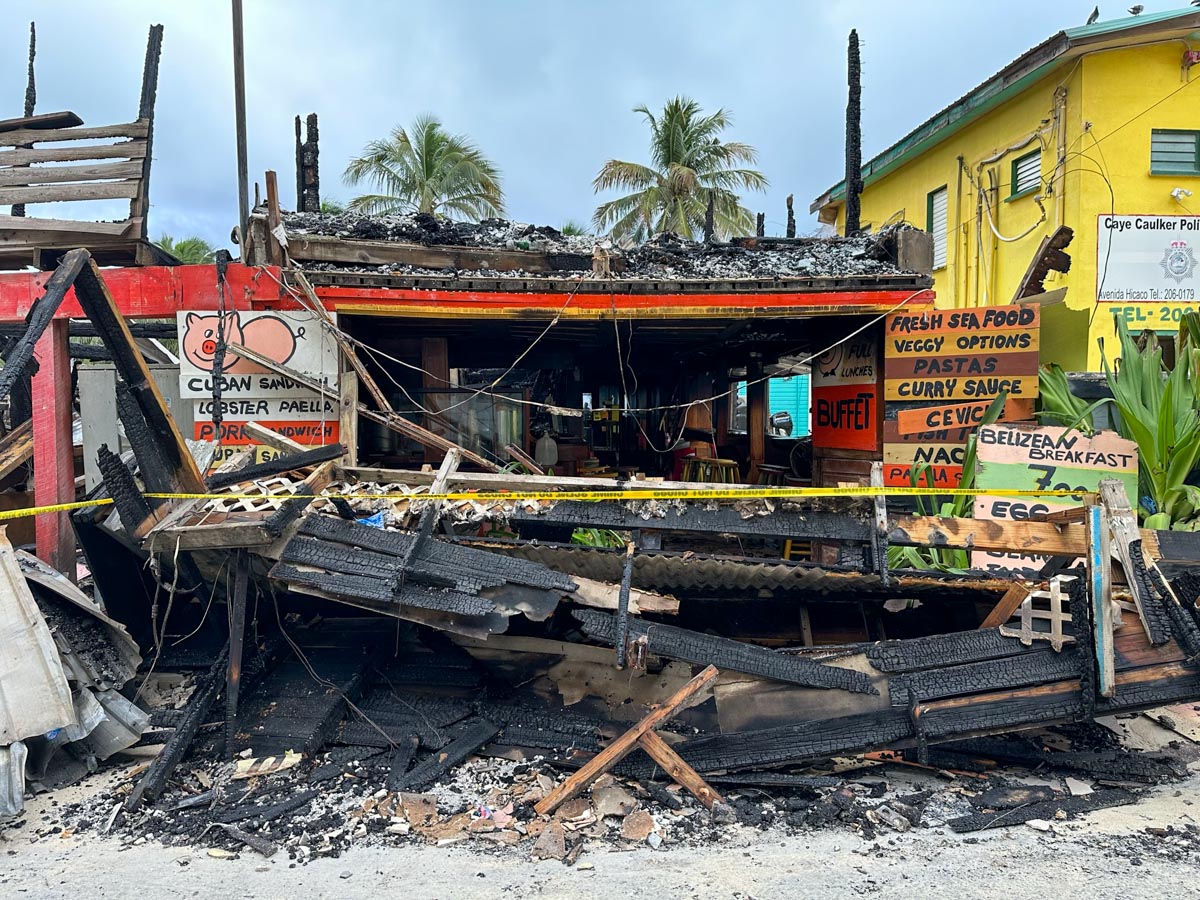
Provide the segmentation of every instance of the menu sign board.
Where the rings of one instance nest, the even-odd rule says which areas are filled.
[[[1004,520],[1028,519],[1030,515],[1082,504],[1084,493],[1098,491],[1101,479],[1115,478],[1122,482],[1132,505],[1137,505],[1138,459],[1136,444],[1110,431],[1103,431],[1089,437],[1076,430],[1053,426],[991,425],[978,429],[976,485],[983,493],[976,497],[975,517],[979,519]],[[974,568],[1008,571],[1031,575],[1040,570],[1046,561],[1041,556],[973,551],[972,564]],[[1080,493],[1073,496],[1038,496],[1008,497],[987,494],[988,489],[1029,490],[1072,490]]]
[[[878,424],[882,413],[879,395],[879,344],[874,336],[858,336],[828,351],[812,362],[812,442],[814,447],[861,450],[878,450]]]

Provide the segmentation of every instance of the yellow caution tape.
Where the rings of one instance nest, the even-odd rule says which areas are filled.
[[[631,501],[793,499],[825,497],[970,497],[981,495],[1008,497],[1082,497],[1086,494],[1067,490],[926,488],[918,487],[752,487],[730,490],[699,489],[693,490],[648,488],[635,488],[607,491],[462,491],[439,493],[342,493],[265,495],[260,493],[184,493],[152,492],[142,495],[148,499],[179,500],[334,500],[387,500],[505,502],[540,501]],[[0,512],[0,521],[112,504],[112,498],[96,499]]]

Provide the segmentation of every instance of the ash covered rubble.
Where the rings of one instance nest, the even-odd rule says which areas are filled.
[[[550,226],[539,226],[499,219],[487,219],[477,224],[450,221],[427,214],[392,216],[367,216],[348,213],[287,213],[282,219],[288,234],[332,236],[351,244],[356,240],[385,241],[435,247],[467,247],[557,255],[560,261],[551,275],[560,279],[592,273],[595,252],[616,263],[611,274],[622,281],[771,281],[814,278],[849,278],[908,274],[896,261],[896,236],[910,226],[893,226],[875,235],[789,239],[738,239],[728,243],[702,243],[665,232],[636,247],[615,247],[611,240],[588,235],[566,235]],[[446,270],[391,262],[373,266],[303,260],[303,268],[312,271],[336,271],[400,275],[444,275]],[[479,268],[455,269],[466,278],[547,278],[545,270]]]

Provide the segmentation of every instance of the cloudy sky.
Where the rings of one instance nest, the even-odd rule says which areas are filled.
[[[293,116],[315,111],[320,116],[322,196],[345,200],[352,192],[340,182],[346,160],[371,139],[425,111],[438,115],[449,129],[468,133],[502,169],[510,217],[541,224],[588,221],[596,204],[590,181],[607,158],[647,161],[647,128],[631,108],[644,103],[652,107],[681,92],[711,110],[724,105],[735,115],[730,136],[755,146],[771,188],[743,202],[767,213],[768,233],[782,233],[786,195],[794,192],[801,233],[816,228],[807,206],[842,173],[846,36],[856,27],[862,40],[864,154],[869,157],[1026,50],[1065,27],[1084,24],[1093,2],[913,0],[841,0],[735,3],[712,0],[606,0],[602,2],[409,2],[405,0],[245,0],[250,171],[252,182],[270,167],[278,171],[285,206],[294,205]],[[124,122],[135,118],[146,34],[152,22],[165,25],[154,147],[151,234],[200,235],[223,246],[237,217],[230,4],[224,0],[5,0],[0,3],[0,118],[21,115],[24,92],[28,21],[38,22],[37,111],[75,110],[89,125]],[[1147,1],[1147,12],[1185,6],[1184,0]],[[1101,6],[1104,19],[1126,16],[1124,2]],[[121,218],[126,204],[102,211]]]

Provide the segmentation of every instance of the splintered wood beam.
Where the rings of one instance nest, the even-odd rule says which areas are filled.
[[[1008,621],[1027,596],[1031,593],[1031,589],[1023,583],[1015,582],[1005,593],[979,627],[983,629],[998,627]]]
[[[685,705],[715,681],[719,674],[715,666],[709,665],[702,672],[673,694],[669,699],[646,716],[638,723],[612,742],[576,772],[534,806],[538,815],[548,815],[563,803],[574,797],[640,745],[640,738],[669,721],[682,711]]]
[[[244,433],[258,443],[288,453],[306,452],[310,448],[255,422],[247,422],[243,427]]]
[[[33,454],[33,429],[32,420],[27,420],[8,433],[0,442],[0,479],[5,478],[30,459]]]
[[[897,516],[890,521],[888,540],[890,544],[1031,553],[1040,555],[1077,557],[1085,555],[1087,547],[1087,531],[1083,524],[1056,525],[1048,523],[1021,521],[997,521],[929,516]]]
[[[707,809],[711,812],[716,804],[725,802],[723,798],[654,731],[646,731],[638,740],[638,745],[658,763],[671,778],[691,793]]]
[[[79,272],[74,283],[76,298],[112,355],[117,373],[127,386],[142,414],[157,449],[170,469],[170,475],[164,484],[145,483],[148,492],[187,493],[206,493],[203,479],[179,429],[130,332],[126,320],[120,312],[96,264],[85,251],[80,251],[87,256],[87,263]]]

